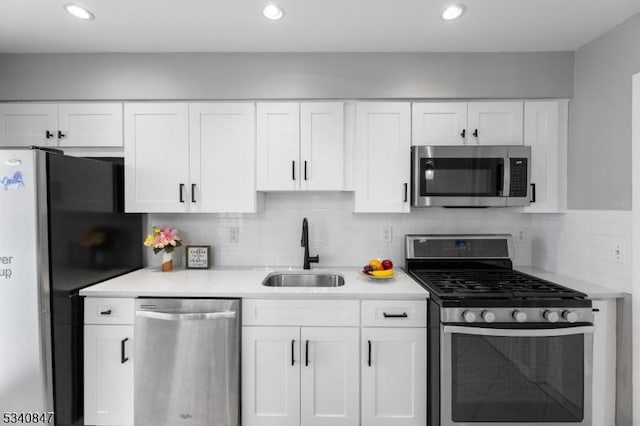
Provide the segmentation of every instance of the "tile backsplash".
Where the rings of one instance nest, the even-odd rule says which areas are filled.
[[[302,266],[303,250],[300,244],[303,217],[309,219],[310,254],[320,256],[319,266],[356,266],[365,264],[372,257],[391,258],[398,266],[404,263],[404,235],[410,233],[512,233],[516,238],[516,264],[531,264],[529,215],[519,213],[517,209],[456,209],[434,208],[414,210],[408,214],[373,214],[353,213],[353,193],[330,193],[267,193],[263,211],[255,214],[149,214],[148,225],[166,224],[178,227],[186,244],[203,244],[212,246],[212,264],[216,266]],[[384,227],[391,229],[391,242],[383,242]],[[159,265],[160,258],[151,254],[148,258],[150,265]],[[178,264],[184,264],[184,250],[178,250]],[[232,233],[238,232],[238,242],[232,242]]]
[[[177,227],[186,245],[212,245],[212,266],[251,266],[302,267],[303,249],[300,245],[302,218],[307,217],[309,221],[310,254],[320,256],[319,266],[361,266],[373,257],[390,258],[398,265],[404,265],[404,235],[412,233],[508,233],[515,237],[515,265],[529,265],[592,282],[616,290],[631,292],[631,211],[588,211],[570,210],[562,214],[523,214],[516,208],[464,209],[433,208],[415,209],[409,214],[371,214],[353,213],[353,192],[328,193],[266,193],[263,211],[253,214],[148,214],[148,226],[164,224]],[[159,266],[161,257],[148,250],[147,255],[148,265]],[[383,228],[391,228],[391,242],[383,242]],[[177,249],[177,265],[184,265],[184,249]],[[617,245],[621,250],[621,259],[616,259],[614,249]],[[237,241],[233,242],[233,233],[237,233]]]
[[[632,289],[631,273],[632,263],[632,252],[631,231],[632,215],[630,211],[594,211],[570,210],[563,214],[537,214],[532,216],[531,226],[532,238],[532,265],[544,269],[588,281],[609,288],[629,293]],[[617,254],[616,249],[621,250]]]

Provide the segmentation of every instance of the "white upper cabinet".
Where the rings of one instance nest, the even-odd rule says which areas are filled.
[[[562,100],[560,101],[539,101],[525,102],[524,135],[525,145],[531,146],[531,204],[523,210],[529,213],[546,213],[561,212],[566,209],[567,164],[568,112],[568,101]]]
[[[255,212],[257,208],[255,166],[255,105],[251,103],[198,103],[189,105],[190,125],[189,147],[190,163],[190,205],[189,210],[193,212]]]
[[[127,212],[187,212],[189,205],[189,128],[188,105],[184,103],[131,103],[125,105],[124,123],[125,127],[125,207]]]
[[[255,212],[257,207],[255,185],[255,159],[254,104],[250,103],[133,103],[125,105],[125,189],[126,211],[134,212]]]
[[[523,145],[523,102],[470,102],[468,105],[468,116],[467,143],[471,145]]]
[[[295,190],[299,188],[300,175],[299,171],[300,157],[300,125],[299,104],[294,102],[270,102],[257,104],[257,189],[261,191],[284,190]]]
[[[411,119],[410,104],[406,102],[359,102],[356,107],[356,145],[354,161],[355,212],[397,212],[408,213],[410,209],[410,167]]]
[[[344,108],[341,102],[262,102],[257,104],[257,190],[262,191],[331,190],[342,190],[344,186]]]
[[[344,107],[342,102],[308,102],[300,104],[300,124],[301,136],[300,145],[301,189],[310,190],[341,190],[344,186]]]
[[[523,145],[523,102],[494,101],[492,102],[421,102],[412,104],[412,145]]]
[[[122,103],[73,103],[53,104],[25,103],[0,104],[0,146],[27,146],[31,145],[53,147],[121,147],[123,143],[122,126]]]
[[[464,144],[467,134],[467,102],[425,102],[423,103],[413,103],[412,108],[412,145],[460,145]]]
[[[122,103],[66,103],[58,105],[58,123],[59,133],[58,146],[63,147],[122,147],[123,143],[123,114]]]

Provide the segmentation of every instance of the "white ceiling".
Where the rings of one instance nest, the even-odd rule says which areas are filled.
[[[274,0],[285,8],[285,18],[280,21],[267,21],[260,13],[267,0],[76,0],[96,13],[95,21],[81,21],[68,14],[61,5],[73,0],[0,0],[0,52],[311,52],[449,52],[492,51],[555,51],[574,50],[611,29],[640,11],[640,0],[458,0],[468,5],[467,13],[458,21],[446,22],[440,18],[440,11],[452,0]]]

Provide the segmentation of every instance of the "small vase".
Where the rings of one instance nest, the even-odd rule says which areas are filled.
[[[162,255],[162,262],[161,271],[165,272],[172,271],[173,269],[173,253],[169,253],[163,252]]]

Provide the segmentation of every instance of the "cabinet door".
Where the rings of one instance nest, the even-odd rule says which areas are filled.
[[[470,102],[468,105],[468,131],[467,138],[468,144],[475,145],[523,145],[523,102]]]
[[[190,125],[190,188],[191,193],[190,204],[190,212],[256,212],[255,145],[255,107],[253,103],[203,103],[189,105]]]
[[[616,407],[616,299],[605,299],[592,301],[593,308],[598,310],[594,312],[593,357],[593,368],[592,405],[593,425],[609,425],[614,423]]]
[[[186,103],[131,103],[124,106],[125,142],[125,207],[127,212],[184,212],[188,210],[190,195],[188,160],[188,107]]]
[[[427,376],[426,369],[426,328],[362,328],[362,424],[369,426],[424,426],[426,422],[426,406],[427,402],[426,385]]]
[[[242,426],[300,426],[300,327],[242,327]]]
[[[300,141],[299,110],[299,104],[288,102],[257,103],[257,189],[261,191],[296,190],[300,188],[300,158],[299,145]]]
[[[342,102],[309,102],[300,104],[300,117],[301,139],[300,144],[301,190],[343,190],[344,186],[344,107]]]
[[[356,129],[356,151],[354,156],[355,180],[355,212],[409,212],[410,158],[410,104],[405,102],[362,102],[357,104]]]
[[[133,404],[134,400],[133,349],[133,325],[85,325],[84,342],[84,420],[86,424],[95,425],[133,425],[134,417]]]
[[[57,146],[57,108],[56,104],[17,104],[8,103],[4,104],[0,104],[0,146],[7,147],[29,146],[32,145],[49,147],[53,147]]]
[[[468,136],[467,123],[467,102],[430,102],[428,103],[412,103],[412,145],[464,145]]]
[[[359,426],[359,329],[346,327],[333,328],[323,327],[302,327],[301,332],[301,425],[308,426]]]
[[[67,103],[58,105],[58,146],[63,147],[122,147],[123,143],[122,114],[122,104],[118,103]]]
[[[560,212],[566,210],[566,178],[567,142],[567,112],[568,106],[566,101],[525,102],[524,129],[524,143],[531,147],[531,184],[532,202],[529,207],[524,208],[524,212]]]

